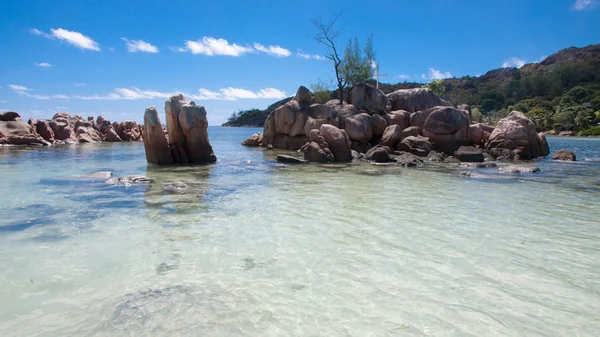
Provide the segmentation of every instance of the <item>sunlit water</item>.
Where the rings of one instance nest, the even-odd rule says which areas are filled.
[[[420,170],[367,164],[287,166],[275,163],[276,152],[242,147],[238,143],[258,129],[209,128],[209,135],[218,160],[216,165],[159,168],[146,165],[142,143],[58,146],[45,148],[0,148],[0,336],[110,335],[301,336],[393,336],[598,335],[600,331],[600,139],[549,138],[551,149],[568,148],[577,153],[578,163],[559,163],[547,159],[532,163],[542,169],[540,173],[513,175],[500,173],[499,169],[467,169],[454,164],[432,165]],[[149,185],[113,186],[84,176],[108,169],[118,176],[141,174],[153,179]],[[474,172],[470,178],[459,175],[466,169]]]

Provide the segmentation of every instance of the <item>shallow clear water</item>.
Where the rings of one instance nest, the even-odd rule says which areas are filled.
[[[0,148],[0,332],[1,336],[41,335],[134,335],[387,336],[598,335],[600,328],[600,139],[549,138],[551,149],[570,148],[579,156],[576,163],[537,161],[540,173],[513,175],[500,173],[499,169],[466,169],[454,164],[432,165],[422,170],[365,164],[284,166],[273,161],[277,152],[242,147],[238,143],[258,129],[209,128],[209,135],[219,163],[211,166],[158,168],[147,166],[142,143],[58,146],[47,148]],[[108,169],[118,176],[142,174],[154,180],[148,185],[114,186],[84,176]],[[460,177],[461,171],[473,171],[471,178]]]

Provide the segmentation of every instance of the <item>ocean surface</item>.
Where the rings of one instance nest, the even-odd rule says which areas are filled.
[[[0,336],[118,336],[125,335],[238,336],[600,336],[600,139],[548,137],[551,151],[566,148],[576,153],[578,161],[570,164],[545,159],[520,165],[540,167],[539,173],[508,174],[498,169],[469,169],[452,162],[415,169],[365,163],[287,166],[275,162],[276,151],[241,147],[240,142],[259,129],[209,127],[209,136],[219,162],[211,166],[157,167],[146,165],[143,143],[89,144],[36,148],[0,147]],[[87,176],[99,171],[112,171],[115,176],[146,175],[151,183],[111,184]]]

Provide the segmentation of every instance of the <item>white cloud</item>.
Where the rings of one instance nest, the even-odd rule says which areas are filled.
[[[573,5],[573,9],[577,11],[581,11],[585,10],[590,9],[596,5],[598,1],[594,0],[576,0],[574,4]]]
[[[0,104],[4,104],[8,102],[5,100],[0,100]]]
[[[395,78],[400,80],[404,80],[405,81],[410,79],[411,77],[410,75],[404,74],[398,74],[400,75],[396,75]]]
[[[296,52],[296,56],[303,58],[308,60],[308,59],[325,60],[326,58],[322,56],[317,54],[313,54],[313,55],[305,53],[301,50],[298,50],[297,54]]]
[[[180,93],[176,91],[170,92],[164,92],[152,90],[143,90],[135,87],[129,88],[115,88],[113,91],[103,95],[66,95],[62,94],[48,95],[33,94],[25,91],[32,90],[23,86],[17,85],[10,85],[11,89],[21,95],[39,100],[62,99],[93,100],[132,100],[155,99],[165,99]],[[191,99],[202,100],[227,100],[232,101],[240,99],[282,99],[287,97],[286,92],[275,88],[266,88],[255,92],[250,90],[238,88],[229,87],[223,88],[218,91],[212,91],[203,88],[199,89],[197,94],[191,94],[183,93],[184,97]]]
[[[43,36],[50,39],[58,39],[66,42],[79,48],[84,49],[96,51],[100,51],[99,44],[91,38],[80,33],[75,31],[70,31],[62,28],[52,29],[50,34],[41,31],[35,28],[29,30],[30,33],[36,35]]]
[[[50,63],[46,62],[43,62],[39,63],[34,63],[35,66],[40,67],[52,67],[52,65]]]
[[[448,72],[442,72],[439,70],[433,68],[429,68],[428,71],[428,76],[424,74],[423,73],[422,78],[427,78],[427,77],[431,80],[437,80],[449,78],[453,77],[452,73]]]
[[[74,86],[78,87],[82,87],[87,85],[84,83],[75,83]]]
[[[512,57],[503,61],[502,66],[504,68],[515,67],[520,68],[526,64],[526,60],[522,60],[516,57]]]
[[[246,53],[250,53],[254,51],[253,47],[239,45],[235,43],[231,44],[226,40],[221,38],[217,39],[205,36],[200,40],[195,41],[185,40],[185,48],[177,48],[177,51],[182,52],[189,51],[193,54],[203,54],[209,56],[221,55],[234,56],[240,56]]]
[[[280,57],[287,57],[291,55],[291,52],[287,49],[283,48],[279,46],[270,46],[266,47],[261,44],[255,42],[254,47],[257,51]]]
[[[159,49],[155,46],[147,42],[140,40],[129,40],[125,38],[120,38],[126,43],[128,50],[128,52],[141,52],[154,53],[158,53]]]
[[[29,91],[34,90],[21,85],[9,84],[11,85],[8,85],[11,89],[18,92],[21,91]]]

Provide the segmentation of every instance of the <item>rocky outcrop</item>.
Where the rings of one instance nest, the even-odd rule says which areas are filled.
[[[405,110],[411,113],[429,109],[438,106],[452,106],[449,102],[443,100],[436,95],[431,89],[425,88],[415,88],[413,89],[403,89],[395,91],[387,95],[387,96],[391,104],[391,110]]]
[[[386,107],[388,103],[388,99],[384,93],[380,90],[369,84],[365,83],[361,83],[354,86],[349,92],[348,99],[348,103],[354,105],[357,109],[362,110],[373,112],[381,112],[386,111]]]
[[[330,149],[329,150],[329,145],[319,130],[311,130],[309,137],[309,142],[304,145],[301,150],[304,154],[304,160],[311,162],[328,163],[334,161],[334,157]]]
[[[365,113],[362,113],[348,117],[345,121],[345,130],[351,140],[364,143],[368,143],[372,137],[373,128],[373,124],[371,116]]]
[[[277,155],[276,160],[278,161],[276,162],[291,164],[301,164],[306,163],[306,161],[300,158],[295,157],[287,155]]]
[[[419,167],[424,165],[424,164],[423,160],[416,156],[410,153],[404,153],[399,156],[395,158],[394,158],[397,163],[402,166],[407,167]]]
[[[145,110],[144,119],[144,132],[143,137],[147,162],[158,165],[166,165],[173,164],[173,157],[158,114],[157,110],[153,105]]]
[[[560,149],[562,150],[558,150],[553,153],[552,158],[553,160],[568,161],[576,161],[576,156],[574,153],[570,151],[565,149]]]
[[[199,164],[212,163],[216,162],[216,157],[210,144],[208,137],[208,122],[205,108],[192,101],[181,106],[181,110],[179,114],[179,122],[185,138],[187,155],[189,159],[189,163]]]
[[[372,136],[378,138],[382,137],[384,133],[384,132],[388,126],[388,123],[386,119],[382,116],[378,114],[373,114],[371,116],[373,128],[372,129]]]
[[[400,142],[402,139],[402,131],[403,131],[400,125],[389,125],[385,130],[381,139],[380,144],[384,146],[388,146],[394,148],[395,148],[396,144]]]
[[[421,157],[425,157],[430,153],[432,149],[432,145],[427,137],[417,136],[409,136],[404,138],[401,142],[396,145],[396,150],[410,153]]]
[[[407,137],[412,136],[416,137],[419,136],[419,128],[416,126],[413,126],[406,128],[403,130],[402,129],[401,138],[403,139]]]
[[[486,143],[494,129],[494,127],[479,123],[470,125],[470,129],[472,141],[473,146],[485,147]]]
[[[398,125],[403,129],[404,129],[410,126],[410,120],[411,114],[408,112],[403,110],[399,110],[397,111],[393,111],[389,113],[388,113],[384,116],[386,119],[388,123],[388,125]]]
[[[462,146],[454,153],[454,157],[463,162],[484,162],[485,158],[484,159],[483,151],[472,146]]]
[[[249,137],[241,143],[241,145],[253,147],[257,147],[265,145],[264,144],[263,139],[264,141],[263,133],[259,132],[257,132]]]
[[[120,139],[124,141],[137,141],[141,140],[141,133],[140,128],[135,121],[128,120],[120,123],[117,128],[117,133]]]
[[[434,149],[441,151],[449,155],[453,153],[462,145],[470,145],[472,140],[471,135],[470,122],[466,111],[443,106],[434,108],[429,114],[426,119],[423,126],[423,136],[428,137],[433,144]]]
[[[574,131],[568,130],[566,131],[562,131],[557,135],[560,136],[566,136],[570,137],[577,136],[577,133]]]
[[[323,137],[329,148],[333,156],[335,161],[342,162],[352,161],[351,142],[346,132],[332,125],[325,124],[321,126],[320,133]]]
[[[84,143],[92,143],[101,142],[103,139],[103,135],[93,127],[93,123],[89,121],[85,121],[80,119],[75,122],[75,130],[76,136],[79,142]]]
[[[522,113],[517,111],[512,111],[507,117],[500,120],[497,126],[491,134],[486,144],[486,149],[493,155],[492,149],[501,149],[510,150],[514,152],[518,159],[533,159],[549,155],[549,148],[544,136],[544,139],[537,134],[534,123]]]
[[[15,112],[5,112],[0,114],[0,144],[23,145],[48,145],[49,143],[37,134],[33,132],[32,126],[22,120],[21,116]]]
[[[377,145],[366,152],[363,158],[369,161],[373,161],[377,163],[384,163],[392,161],[392,160],[389,155],[391,151],[391,149],[390,148],[385,146]]]
[[[298,89],[294,98],[298,103],[303,104],[311,104],[313,101],[313,97],[310,91],[310,90],[303,86],[300,86]]]
[[[54,132],[50,126],[49,122],[46,120],[37,120],[36,125],[35,123],[37,134],[47,141],[53,144],[55,140],[54,136],[55,136]]]
[[[145,124],[143,130],[147,162],[160,165],[175,164],[203,164],[216,162],[216,158],[208,138],[208,123],[205,109],[194,102],[187,102],[182,95],[175,95],[166,101],[165,106],[167,121],[168,142],[162,127],[156,108],[152,107],[147,108],[144,116]]]

